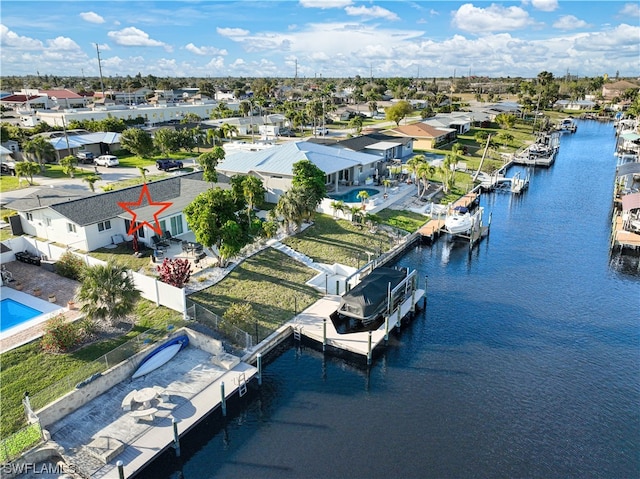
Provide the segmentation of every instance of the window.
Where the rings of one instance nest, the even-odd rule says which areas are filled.
[[[76,225],[71,223],[67,223],[67,226],[68,232],[76,233]]]
[[[51,227],[52,223],[52,221],[50,217],[45,217],[45,223],[47,227]]]
[[[26,215],[27,220],[29,221],[33,221],[33,215],[31,213],[27,212]]]
[[[98,229],[101,233],[101,231],[112,229],[111,228],[110,220],[106,220],[106,221],[98,223]]]
[[[182,215],[178,215],[170,218],[171,228],[171,233],[174,237],[183,233],[183,228]]]

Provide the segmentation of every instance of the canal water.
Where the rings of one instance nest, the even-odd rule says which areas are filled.
[[[491,215],[490,235],[470,252],[465,244],[451,244],[441,239],[432,246],[418,246],[396,263],[418,269],[421,278],[429,277],[427,309],[394,336],[369,369],[357,360],[324,356],[309,346],[286,348],[266,366],[263,385],[225,419],[211,418],[185,439],[180,460],[167,453],[139,477],[230,478],[630,478],[640,478],[640,276],[637,258],[610,257],[609,244],[612,192],[615,168],[613,125],[581,120],[577,133],[563,136],[557,162],[549,169],[511,169],[530,175],[530,188],[520,196],[502,193],[482,195],[486,223]]]

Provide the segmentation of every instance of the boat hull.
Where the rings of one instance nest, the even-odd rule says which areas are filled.
[[[467,213],[459,216],[454,216],[450,217],[445,220],[445,227],[448,232],[452,234],[459,234],[466,233],[470,231],[472,226],[472,222],[471,215]]]
[[[131,377],[134,379],[143,376],[157,369],[169,361],[182,349],[187,346],[189,341],[187,336],[179,336],[156,348],[143,359],[140,365]]]

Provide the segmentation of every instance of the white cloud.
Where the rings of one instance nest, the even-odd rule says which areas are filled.
[[[43,43],[39,40],[27,37],[21,36],[10,30],[4,25],[0,25],[0,43],[3,47],[16,48],[23,50],[38,50],[43,48]]]
[[[519,30],[529,27],[535,23],[526,11],[519,7],[503,7],[502,5],[492,4],[486,8],[480,8],[476,7],[472,4],[463,4],[457,11],[453,12],[452,25],[461,30],[479,34],[501,31]]]
[[[368,7],[364,6],[349,6],[344,9],[346,13],[351,16],[358,16],[372,18],[382,18],[388,20],[399,20],[399,17],[394,13],[384,8],[377,6]]]
[[[192,53],[199,55],[227,55],[228,52],[224,49],[219,49],[215,47],[206,46],[198,47],[193,44],[194,43],[190,43],[185,46],[186,50]]]
[[[92,11],[88,12],[82,12],[79,14],[82,19],[90,23],[99,24],[105,23],[105,19],[103,17],[96,13]]]
[[[147,33],[135,27],[127,27],[118,31],[111,31],[107,33],[107,36],[111,38],[116,44],[129,47],[134,46],[164,47],[167,50],[171,50],[171,47],[163,42],[151,39]]]
[[[624,5],[624,6],[619,12],[622,17],[631,17],[638,18],[640,15],[640,4],[636,3],[628,3]]]
[[[248,35],[250,32],[247,30],[239,28],[227,28],[217,27],[216,30],[219,35],[233,39],[233,37],[239,37]]]
[[[582,28],[589,26],[585,21],[581,20],[576,17],[572,15],[561,16],[555,23],[554,21],[553,27],[558,29],[567,31]]]
[[[80,47],[76,42],[69,38],[60,36],[52,40],[47,40],[47,47],[51,49],[59,50],[68,52],[73,51],[81,52],[82,51]]]
[[[531,2],[534,8],[539,10],[548,12],[555,11],[558,7],[558,0],[532,0]]]
[[[352,0],[300,0],[300,6],[307,8],[319,8],[323,9],[334,8],[342,8],[352,4]]]

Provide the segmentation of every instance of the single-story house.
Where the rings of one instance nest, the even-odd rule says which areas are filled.
[[[577,111],[584,110],[591,110],[595,108],[596,102],[589,100],[559,100],[554,103],[553,108],[559,110],[573,110]]]
[[[636,90],[640,89],[640,85],[624,80],[620,80],[618,81],[604,84],[602,87],[602,95],[605,99],[609,100],[623,95],[627,90]]]
[[[312,139],[307,140],[316,143],[321,143],[338,148],[379,156],[384,161],[390,161],[394,159],[402,159],[413,155],[413,138],[405,137],[392,136],[381,133],[371,133],[337,141],[322,142],[322,138]]]
[[[330,190],[338,191],[341,186],[373,184],[374,179],[382,170],[383,160],[378,156],[305,141],[295,141],[260,151],[231,153],[216,167],[217,171],[229,177],[240,174],[245,175],[252,175],[261,179],[267,192],[266,200],[275,204],[283,193],[291,189],[293,177],[293,165],[302,160],[309,160],[326,174],[325,182]]]
[[[423,120],[423,123],[437,128],[452,129],[456,130],[457,134],[463,134],[469,131],[472,125],[477,121],[476,119],[477,115],[469,112],[453,112],[451,113],[441,113]],[[488,115],[480,115],[480,118],[484,118],[488,119]]]
[[[4,207],[18,212],[20,220],[19,224],[12,224],[12,233],[16,235],[26,234],[57,242],[78,250],[91,251],[117,242],[118,237],[131,241],[134,236],[128,235],[131,225],[132,215],[121,207],[118,203],[136,203],[143,199],[139,207],[130,207],[136,214],[136,224],[144,224],[137,232],[138,241],[152,247],[153,243],[152,238],[156,233],[148,224],[155,225],[154,215],[159,210],[159,206],[149,205],[144,198],[142,184],[130,187],[103,193],[92,193],[82,189],[42,188],[27,196],[9,203]],[[172,204],[158,216],[158,225],[162,231],[168,231],[174,236],[178,237],[189,230],[183,210],[198,194],[210,188],[211,184],[202,180],[202,172],[194,172],[151,182],[146,184],[151,199],[154,203],[163,202]],[[218,182],[215,186],[225,189],[230,188],[229,178],[219,174]]]
[[[120,140],[121,134],[112,132],[100,132],[90,133],[82,131],[76,131],[70,130],[65,136],[64,132],[52,132],[47,134],[49,141],[53,146],[59,159],[69,155],[75,156],[78,152],[92,152],[96,157],[103,154],[107,154],[120,149]]]
[[[221,119],[203,121],[202,124],[211,127],[220,127],[225,123],[236,127],[238,136],[245,136],[252,133],[256,134],[260,134],[260,127],[266,125],[275,126],[279,128],[284,128],[289,126],[289,122],[283,114],[270,114],[269,115],[259,116],[258,115],[243,117],[233,117]]]
[[[412,124],[399,126],[390,130],[386,130],[389,135],[400,137],[408,137],[414,139],[414,149],[434,149],[441,145],[454,141],[457,137],[456,133],[456,129],[443,127],[437,128],[422,122],[418,122]]]

